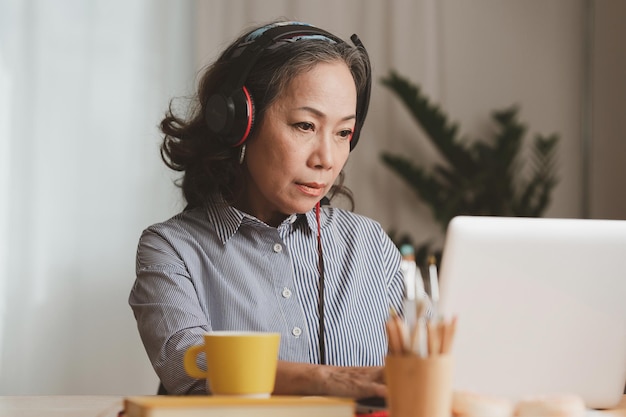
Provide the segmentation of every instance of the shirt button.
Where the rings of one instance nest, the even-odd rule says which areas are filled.
[[[289,219],[289,223],[292,224],[296,221],[297,217],[294,213],[293,215],[291,215]]]
[[[282,296],[285,298],[289,298],[292,294],[292,292],[286,287],[285,287],[282,292]]]
[[[301,335],[302,331],[299,327],[294,327],[292,331],[292,333],[295,337],[299,337]]]
[[[274,252],[279,253],[282,251],[282,245],[278,243],[274,244],[273,248]]]

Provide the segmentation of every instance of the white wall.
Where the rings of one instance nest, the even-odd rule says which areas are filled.
[[[382,149],[413,153],[425,164],[437,157],[427,141],[412,142],[420,132],[395,98],[377,82],[391,67],[412,78],[442,105],[470,138],[483,135],[491,111],[517,103],[531,133],[559,133],[562,138],[559,162],[561,179],[548,215],[579,218],[583,211],[583,135],[586,1],[458,0],[220,0],[191,2],[99,0],[63,0],[51,5],[43,0],[4,3],[0,7],[0,198],[0,394],[117,394],[154,393],[157,382],[141,346],[127,299],[134,274],[134,250],[141,229],[180,210],[179,196],[158,156],[159,137],[156,125],[170,97],[187,94],[197,69],[211,60],[244,27],[283,16],[308,21],[347,38],[356,31],[370,52],[374,68],[374,88],[369,116],[359,145],[348,164],[348,181],[356,196],[357,210],[378,220],[388,229],[395,228],[412,233],[417,240],[439,235],[427,209],[378,159]],[[618,41],[624,38],[625,4],[620,0],[595,0],[593,74],[593,127],[589,206],[594,217],[626,218],[626,198],[620,188],[626,175],[620,160],[624,147],[625,55]]]
[[[444,39],[445,105],[471,136],[480,136],[486,129],[485,123],[493,109],[501,109],[517,103],[520,107],[519,118],[528,125],[527,141],[536,133],[549,134],[557,131],[561,136],[560,151],[558,160],[560,183],[554,194],[554,199],[547,216],[580,217],[579,201],[581,178],[580,170],[581,112],[581,89],[584,35],[582,1],[519,2],[483,0],[478,2],[445,2]]]

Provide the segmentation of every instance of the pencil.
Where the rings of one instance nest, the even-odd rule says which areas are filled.
[[[441,353],[446,354],[450,352],[455,334],[456,330],[457,321],[457,317],[453,316],[450,322],[444,323],[443,331],[442,334],[443,334],[441,346]]]
[[[403,340],[404,340],[402,327],[403,327],[402,321],[398,315],[393,307],[390,310],[390,316],[386,322],[386,328],[388,339],[389,351],[391,354],[398,355],[403,353]]]
[[[429,356],[431,356],[440,354],[441,344],[439,329],[439,322],[431,320],[427,322],[426,327],[427,327],[428,343],[428,352]]]
[[[433,317],[437,318],[438,313],[439,291],[438,274],[437,272],[436,257],[432,255],[429,258],[429,276],[430,292],[430,296],[432,304],[433,313]]]

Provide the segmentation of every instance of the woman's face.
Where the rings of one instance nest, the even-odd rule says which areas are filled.
[[[247,168],[248,186],[240,208],[270,225],[277,226],[288,214],[308,212],[329,190],[344,166],[350,151],[350,140],[355,124],[357,92],[353,78],[346,64],[340,61],[331,63],[320,63],[311,70],[295,77],[267,110],[255,136],[248,142],[244,163]]]

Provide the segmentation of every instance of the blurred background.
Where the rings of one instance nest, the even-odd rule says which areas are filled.
[[[370,110],[359,145],[347,164],[347,183],[356,195],[356,211],[378,220],[386,230],[399,230],[419,241],[431,236],[443,239],[430,211],[402,181],[380,162],[381,151],[409,154],[417,163],[430,165],[440,157],[423,134],[397,99],[379,82],[392,68],[415,82],[458,123],[464,135],[477,138],[492,129],[489,117],[492,110],[518,104],[520,117],[531,133],[559,134],[558,181],[545,216],[626,219],[625,166],[621,160],[626,153],[626,82],[626,52],[621,41],[625,38],[626,2],[619,0],[386,0],[208,0],[204,1],[130,0],[0,0],[0,395],[42,394],[155,394],[158,382],[143,350],[127,300],[134,278],[134,257],[138,237],[143,229],[178,212],[184,206],[172,175],[160,161],[158,124],[172,98],[191,94],[199,71],[245,28],[282,17],[312,23],[347,39],[356,32],[367,47],[373,66],[373,89]]]

